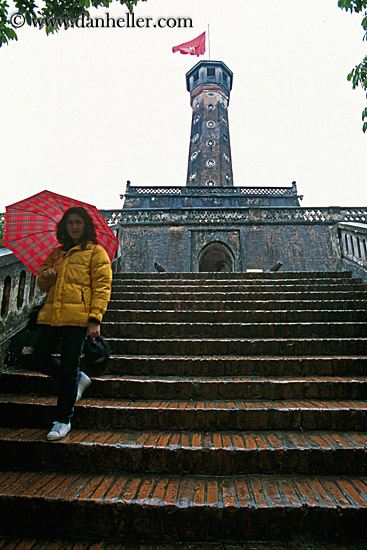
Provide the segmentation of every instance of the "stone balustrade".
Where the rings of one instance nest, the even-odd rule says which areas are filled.
[[[351,222],[342,222],[333,228],[332,235],[334,249],[339,260],[338,268],[342,270],[351,270],[355,276],[361,277],[362,279],[367,280],[367,223]]]
[[[172,225],[187,224],[209,226],[213,223],[225,223],[232,222],[236,224],[334,224],[340,222],[346,222],[367,223],[367,208],[348,208],[332,207],[310,208],[293,207],[281,208],[267,207],[245,208],[218,208],[143,209],[100,210],[110,225],[118,224],[122,226],[132,224],[168,224]]]
[[[36,278],[16,257],[10,250],[3,248],[0,251],[0,297],[1,301],[0,322],[0,369],[7,349],[7,343],[10,337],[24,327],[27,321],[31,308],[40,302],[42,295],[36,285]]]

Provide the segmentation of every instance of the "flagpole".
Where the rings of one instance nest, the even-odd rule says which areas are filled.
[[[208,48],[209,56],[209,60],[211,59],[210,44],[210,26],[208,23]]]

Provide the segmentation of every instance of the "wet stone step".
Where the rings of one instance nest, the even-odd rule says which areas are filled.
[[[217,400],[213,401],[207,400],[123,400],[83,398],[76,406],[73,422],[74,428],[85,428],[93,425],[97,429],[180,429],[193,431],[200,430],[300,430],[319,430],[366,431],[366,422],[367,402],[354,400],[333,401],[311,400]],[[0,395],[0,417],[7,419],[6,424],[13,427],[49,427],[56,399],[52,397],[10,395]]]
[[[259,339],[255,338],[250,339],[202,338],[186,338],[126,339],[109,338],[109,340],[113,354],[154,355],[194,355],[198,356],[207,355],[218,355],[279,356],[320,355],[318,356],[364,355],[367,348],[367,338],[343,338],[300,338],[296,339],[288,338]]]
[[[114,322],[118,323],[129,322],[181,322],[228,323],[239,322],[243,323],[254,322],[282,323],[303,322],[359,322],[367,320],[367,311],[362,309],[342,310],[269,310],[215,311],[175,311],[174,309],[162,311],[156,310],[108,309],[104,316],[104,324]]]
[[[225,301],[236,301],[285,300],[324,300],[341,299],[367,300],[367,290],[361,291],[348,290],[336,292],[320,291],[290,292],[283,291],[265,292],[210,292],[202,292],[198,291],[194,292],[173,292],[169,291],[163,292],[135,292],[115,291],[113,287],[111,296],[112,300],[123,300],[130,301],[135,299],[156,301],[173,299],[183,301]]]
[[[144,300],[139,299],[127,300],[120,300],[112,298],[109,304],[109,310],[121,309],[132,310],[152,310],[163,311],[167,310],[182,311],[213,311],[217,312],[259,310],[263,311],[282,310],[333,310],[350,309],[366,310],[367,306],[367,300],[356,300],[352,299],[344,300],[265,300],[240,301],[222,300],[214,301],[192,300]]]
[[[48,471],[30,472],[12,470],[2,472],[0,480],[0,529],[3,534],[19,535],[32,532],[33,536],[54,537],[75,535],[75,531],[88,532],[90,537],[123,536],[124,540],[175,541],[203,541],[284,540],[288,542],[299,535],[317,540],[362,541],[367,535],[367,481],[365,477],[299,476],[258,476],[254,475],[221,477],[140,475],[134,474],[63,472]],[[62,514],[63,521],[49,521]]]
[[[149,543],[133,542],[124,542],[120,540],[112,539],[98,539],[90,540],[79,537],[75,539],[53,539],[47,540],[43,538],[38,539],[0,536],[0,549],[3,550],[118,550],[296,550],[339,550],[365,550],[365,543],[350,544],[349,542],[336,544],[328,543],[323,544],[312,542],[301,542],[298,540],[294,542],[261,542],[215,543],[188,543],[176,542],[172,544],[168,542]]]
[[[195,273],[191,272],[137,273],[118,273],[114,274],[114,280],[137,280],[141,279],[164,280],[174,280],[187,281],[214,280],[252,280],[256,279],[267,280],[280,280],[289,279],[287,280],[302,279],[308,281],[311,279],[319,279],[323,280],[328,279],[336,281],[342,279],[350,280],[352,277],[351,272],[330,272],[318,271],[313,272],[280,271],[276,272],[249,273],[241,272],[230,273],[218,272]]]
[[[247,292],[245,291],[257,292],[261,291],[271,292],[304,291],[302,292],[315,291],[328,291],[332,292],[350,290],[366,290],[366,283],[357,282],[354,278],[350,280],[336,283],[332,282],[290,282],[286,281],[282,282],[271,282],[267,283],[254,281],[239,283],[227,283],[219,284],[216,282],[208,285],[207,281],[194,284],[189,283],[184,284],[180,281],[174,284],[170,281],[163,284],[152,281],[141,281],[140,284],[120,281],[114,281],[113,286],[114,291],[133,292],[139,292],[143,290],[145,292],[198,292]]]
[[[168,337],[181,338],[195,337],[211,338],[219,335],[223,338],[259,338],[298,337],[302,338],[309,337],[367,337],[367,322],[341,322],[325,323],[321,322],[267,323],[254,322],[250,323],[205,323],[151,322],[103,323],[103,330],[106,337],[138,338],[157,338]]]
[[[319,377],[297,378],[293,377],[273,378],[267,378],[255,376],[249,377],[244,376],[238,377],[180,377],[176,376],[168,377],[136,376],[128,375],[116,377],[112,375],[92,379],[92,384],[86,391],[84,395],[89,397],[144,399],[279,399],[367,399],[367,377]],[[5,393],[52,395],[56,390],[56,385],[51,378],[45,375],[36,373],[19,371],[3,372],[0,383],[0,392]]]
[[[184,473],[212,475],[296,473],[300,474],[341,475],[359,474],[367,469],[367,437],[365,433],[353,432],[278,432],[258,432],[254,431],[226,432],[145,431],[117,430],[102,431],[73,429],[63,440],[51,444],[46,439],[47,430],[26,428],[0,428],[0,464],[2,468],[40,469],[47,463],[48,469],[66,469],[73,463],[73,470],[88,472],[106,471],[127,472],[140,472],[143,463],[145,473]]]
[[[108,373],[117,375],[133,373],[137,376],[145,375],[149,376],[156,375],[179,376],[211,376],[256,375],[260,373],[264,376],[287,376],[291,373],[295,376],[364,376],[366,372],[367,356],[355,357],[351,356],[317,357],[287,357],[275,356],[271,357],[231,356],[227,355],[221,356],[196,356],[188,355],[184,356],[134,355],[111,356]]]

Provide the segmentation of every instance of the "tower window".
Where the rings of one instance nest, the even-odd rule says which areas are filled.
[[[196,151],[192,153],[191,158],[192,161],[196,159],[198,156],[198,152]]]
[[[199,78],[199,71],[196,71],[193,75],[193,81],[196,82]]]
[[[209,120],[207,123],[207,127],[210,128],[214,128],[215,126],[215,122],[213,120]]]
[[[214,77],[215,75],[215,68],[207,68],[207,76],[210,77]]]
[[[215,181],[213,180],[207,180],[206,183],[207,186],[215,186]]]
[[[207,146],[212,147],[214,146],[215,142],[213,139],[209,139],[207,142]]]
[[[209,111],[214,109],[214,105],[212,104],[208,104],[207,108]]]
[[[215,164],[215,160],[213,159],[209,159],[208,161],[207,159],[206,165],[209,167],[213,167]]]

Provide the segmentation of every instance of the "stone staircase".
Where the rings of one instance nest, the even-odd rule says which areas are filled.
[[[62,442],[46,442],[55,392],[51,379],[41,374],[18,370],[4,371],[0,381],[0,549],[28,550],[55,548],[80,550],[155,549],[223,549],[263,550],[367,548],[367,286],[345,273],[275,273],[255,274],[198,273],[122,274],[115,275],[112,298],[102,327],[114,353],[108,375],[95,379],[76,409],[72,432]]]

